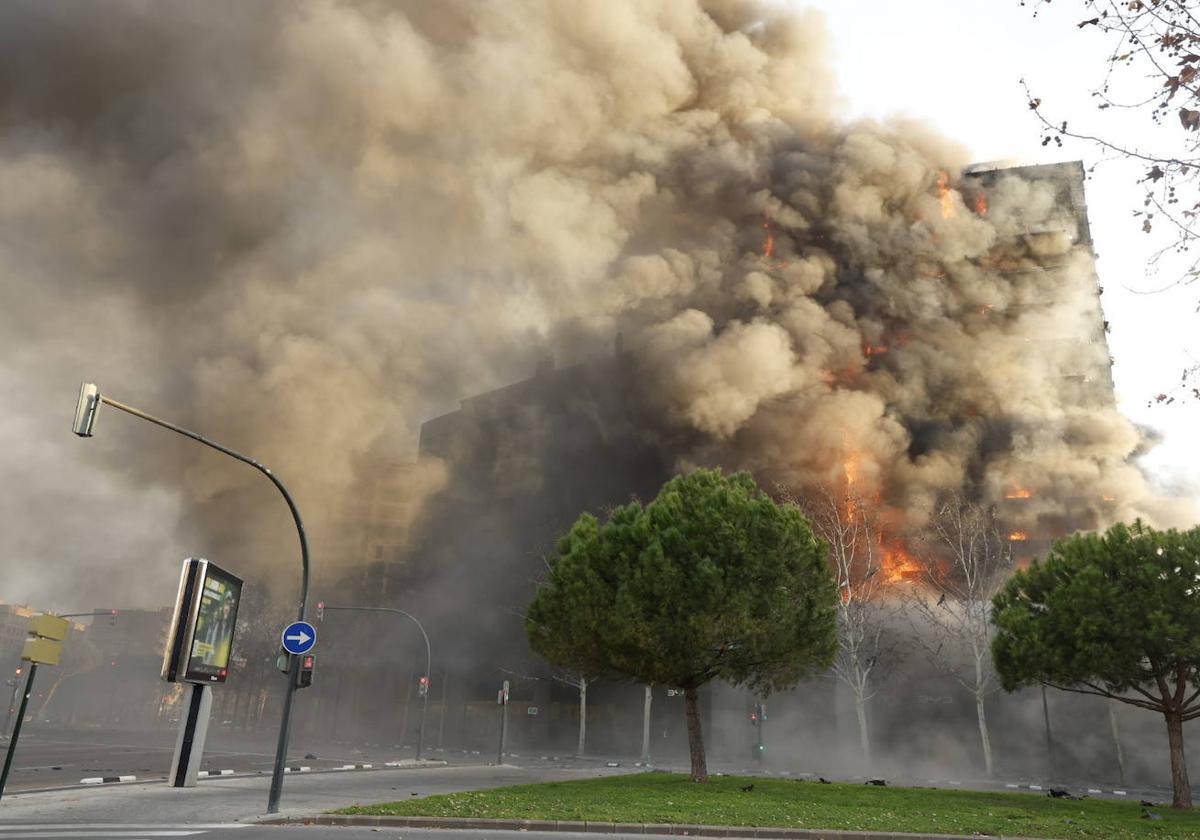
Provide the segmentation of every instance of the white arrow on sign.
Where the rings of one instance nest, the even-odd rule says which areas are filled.
[[[284,637],[289,641],[296,641],[303,645],[311,638],[313,638],[302,630],[296,635],[291,635]]]

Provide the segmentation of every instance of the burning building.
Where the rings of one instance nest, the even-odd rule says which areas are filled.
[[[836,254],[828,233],[806,232],[829,251],[829,265],[771,218],[753,226],[762,239],[744,274],[798,282],[796,265],[817,261],[827,279],[810,289],[803,305],[820,306],[826,318],[859,330],[851,346],[814,352],[820,364],[772,345],[769,304],[741,297],[743,321],[731,320],[714,343],[758,330],[745,352],[783,354],[789,361],[747,359],[747,366],[775,365],[781,383],[756,386],[769,394],[728,427],[730,412],[747,411],[721,393],[761,374],[739,366],[736,349],[713,362],[702,342],[678,346],[696,310],[633,332],[628,348],[620,335],[614,351],[559,368],[546,358],[531,379],[463,400],[459,409],[421,425],[420,459],[442,464],[447,482],[429,503],[415,542],[373,549],[408,556],[398,583],[381,567],[373,592],[406,592],[399,602],[420,605],[461,702],[489,697],[502,673],[548,676],[526,650],[519,616],[555,540],[583,510],[599,514],[632,498],[649,499],[675,471],[696,463],[750,469],[764,486],[779,486],[799,496],[825,486],[862,496],[882,512],[884,569],[891,584],[920,579],[929,557],[906,543],[908,533],[927,520],[940,495],[950,491],[996,509],[1012,552],[1021,562],[1046,550],[1051,539],[1102,524],[1132,500],[1128,440],[1111,445],[1120,432],[1079,162],[1043,166],[967,169],[952,190],[947,173],[932,175],[928,203],[910,211],[913,253],[892,253],[894,277]],[[928,701],[913,708],[903,697],[892,704],[914,726],[944,717],[956,691],[916,665],[903,693]],[[831,726],[831,688],[808,688],[789,703],[804,708],[808,729]],[[545,682],[528,700],[570,709],[572,693]],[[575,725],[564,716],[540,723],[538,738],[568,741]],[[633,748],[615,727],[592,729],[609,748]],[[981,240],[972,249],[945,241],[964,234],[953,225],[964,225]],[[712,385],[677,399],[697,373]],[[742,698],[730,697],[713,705],[733,714]],[[889,722],[887,744],[907,737]],[[675,725],[666,717],[660,729],[671,742]],[[797,329],[796,342],[817,339]]]

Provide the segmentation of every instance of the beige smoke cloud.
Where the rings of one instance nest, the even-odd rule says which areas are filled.
[[[249,471],[106,414],[94,442],[73,441],[64,427],[77,382],[92,378],[115,396],[174,417],[271,464],[293,487],[319,535],[380,465],[411,460],[419,423],[473,394],[525,376],[546,349],[570,359],[601,351],[619,328],[638,357],[648,404],[707,439],[694,455],[801,483],[837,473],[851,448],[892,503],[920,516],[940,490],[975,481],[986,497],[1024,475],[1044,477],[1045,505],[1110,487],[1112,516],[1145,510],[1145,485],[1126,461],[1139,435],[1107,405],[1081,409],[1060,377],[1102,365],[1090,266],[1045,187],[1006,177],[990,191],[987,217],[971,209],[972,186],[949,179],[950,218],[943,218],[937,173],[959,173],[966,153],[919,124],[840,123],[820,16],[756,0],[341,2],[225,4],[219,13],[187,3],[7,3],[0,7],[0,180],[0,268],[7,304],[0,313],[0,375],[37,423],[20,427],[30,444],[0,466],[6,569],[0,595],[38,600],[127,597],[162,603],[179,555],[210,554],[235,567],[278,570],[295,563],[290,526],[271,490]],[[413,474],[405,516],[412,523],[441,480],[435,467]],[[1011,441],[989,447],[986,417],[1013,417]],[[80,486],[102,497],[92,518],[80,509]]]

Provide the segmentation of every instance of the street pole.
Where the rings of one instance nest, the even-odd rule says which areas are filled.
[[[763,731],[765,723],[765,706],[760,702],[755,704],[758,717],[757,734],[757,744],[756,751],[757,763],[761,766],[763,764],[764,750],[764,744]]]
[[[297,530],[301,552],[302,576],[298,615],[298,621],[305,621],[310,577],[309,551],[303,523],[298,509],[292,497],[284,485],[266,465],[192,431],[149,414],[100,394],[94,385],[85,383],[81,390],[74,429],[76,434],[83,437],[92,437],[92,429],[100,404],[104,404],[189,438],[253,467],[267,477],[282,495],[293,518]],[[294,695],[297,687],[300,660],[297,656],[288,654],[290,660],[282,714],[269,794],[267,813],[278,813],[285,767]]]
[[[445,669],[443,672],[439,719],[439,725],[437,743],[437,749],[441,750],[443,747],[446,711],[446,703],[448,675]]]
[[[652,698],[652,686],[646,683],[644,694],[643,726],[642,739],[642,760],[644,764],[649,765],[651,759],[650,754],[650,729]]]
[[[415,759],[418,761],[421,760],[421,755],[424,743],[425,725],[426,725],[429,687],[426,682],[421,693],[421,704],[422,704]]]
[[[425,675],[428,679],[432,679],[431,668],[431,648],[429,638],[421,622],[414,616],[409,613],[399,609],[384,607],[356,606],[337,606],[323,605],[320,610],[324,611],[335,610],[369,612],[382,612],[400,615],[412,621],[417,627],[423,637],[426,653],[426,666]],[[424,738],[428,697],[428,686],[426,683],[422,699],[422,706],[417,740],[416,760],[421,760]]]
[[[11,738],[9,742],[3,770],[0,774],[0,799],[2,799],[5,787],[9,774],[16,746],[21,730],[30,696],[33,681],[37,668],[37,662],[31,662],[24,692]]]
[[[499,745],[498,749],[497,766],[502,765],[506,741],[508,719],[509,681],[505,679],[500,694],[500,706],[501,712]]]

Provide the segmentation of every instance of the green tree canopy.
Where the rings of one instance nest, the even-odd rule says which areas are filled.
[[[1046,559],[1016,573],[994,600],[993,622],[999,630],[993,644],[993,659],[1006,691],[1041,683],[1065,690],[1107,697],[1162,714],[1167,723],[1175,807],[1192,807],[1184,753],[1182,724],[1200,715],[1200,687],[1196,687],[1200,658],[1200,527],[1185,532],[1153,530],[1139,522],[1131,526],[1117,524],[1103,534],[1079,535],[1057,542]]]
[[[773,502],[745,473],[723,476],[719,470],[701,470],[672,479],[646,507],[636,502],[616,509],[602,526],[593,515],[583,514],[558,544],[546,577],[528,611],[525,625],[533,650],[555,664],[595,677],[608,676],[684,689],[693,780],[707,779],[697,699],[700,686],[717,679],[764,694],[793,686],[812,670],[828,668],[836,651],[836,588],[826,565],[826,550],[796,506]]]

